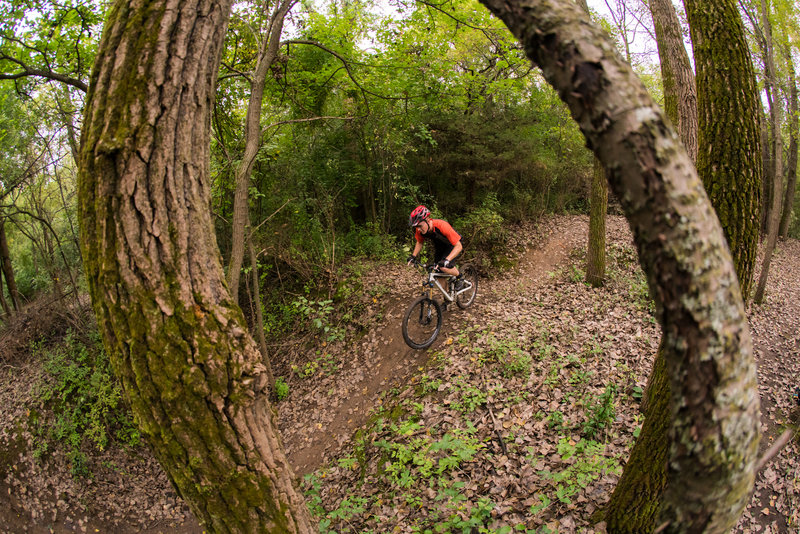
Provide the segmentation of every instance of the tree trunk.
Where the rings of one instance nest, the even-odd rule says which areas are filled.
[[[781,130],[783,105],[778,90],[777,76],[774,58],[774,45],[768,9],[765,0],[761,0],[762,18],[766,43],[765,50],[765,61],[767,85],[774,89],[770,110],[771,126],[773,142],[773,185],[771,189],[771,203],[768,210],[767,239],[764,251],[760,274],[754,299],[756,304],[761,304],[763,301],[772,257],[778,236],[782,198],[783,154],[783,147]]]
[[[667,480],[667,461],[669,457],[670,400],[670,387],[662,345],[658,350],[648,383],[643,425],[621,477],[608,504],[605,515],[608,532],[637,534],[653,532],[657,524],[660,503]]]
[[[17,288],[10,256],[5,228],[5,222],[4,218],[0,216],[0,267],[6,280],[6,284],[13,307],[15,311],[20,311],[22,306],[19,292]]]
[[[586,282],[595,287],[600,287],[604,284],[606,261],[605,253],[606,245],[606,218],[608,199],[608,184],[605,169],[600,161],[595,157],[592,177],[590,203],[590,214],[586,274]]]
[[[210,111],[231,0],[168,0],[131,3],[119,0],[109,9],[85,106],[79,166],[79,204],[82,251],[86,274],[100,331],[140,428],[175,487],[202,523],[213,532],[310,532],[314,530],[278,436],[274,413],[268,401],[268,378],[257,345],[247,331],[243,315],[228,293],[210,217]]]
[[[788,46],[784,46],[784,51],[789,71],[789,91],[790,95],[789,102],[789,124],[788,128],[790,139],[788,158],[786,169],[787,182],[779,230],[779,238],[787,239],[794,202],[797,178],[798,140],[798,112],[798,92],[795,72]]]
[[[3,283],[3,271],[4,270],[0,269],[0,305],[2,308],[6,317],[12,316],[12,311],[6,299],[2,283]]]
[[[264,332],[264,326],[262,304],[260,294],[260,285],[257,256],[252,240],[252,235],[247,238],[251,267],[251,271],[253,290],[254,295],[252,300],[254,301],[255,311],[257,337],[270,388],[274,388],[275,382],[270,360]]]
[[[771,147],[769,131],[769,122],[766,118],[763,109],[760,112],[760,134],[762,146],[762,166],[763,170],[762,191],[762,201],[765,207],[771,198],[773,158]],[[762,207],[760,217],[760,233],[764,235],[767,231],[769,210]]]
[[[606,512],[607,527],[610,532],[629,533],[650,532],[654,531],[667,478],[667,461],[670,442],[669,438],[670,416],[669,403],[670,391],[662,340],[662,344],[657,353],[642,405],[645,421],[622,476],[610,499]],[[665,112],[678,130],[689,157],[695,162],[697,155],[697,120],[695,79],[688,56],[683,45],[681,28],[673,4],[668,0],[651,0],[649,5],[655,25],[664,88]]]
[[[234,301],[238,303],[238,297],[241,269],[244,257],[245,238],[249,225],[249,209],[248,192],[253,165],[261,144],[261,131],[260,122],[263,97],[267,74],[277,55],[285,16],[296,0],[281,0],[276,6],[270,20],[269,29],[261,44],[255,69],[251,76],[251,90],[245,122],[245,144],[244,153],[235,174],[235,186],[231,238],[231,254],[228,272],[228,280],[230,291]]]
[[[605,164],[612,189],[618,196],[632,229],[642,264],[657,305],[657,317],[662,327],[664,357],[671,390],[670,455],[666,488],[658,521],[667,523],[666,532],[721,532],[733,526],[751,496],[758,445],[759,413],[751,337],[735,271],[721,228],[681,141],[630,68],[616,53],[605,32],[592,24],[575,4],[569,2],[482,0],[521,41],[529,57],[540,66],[546,79],[558,90],[599,159]]]
[[[606,263],[605,251],[606,247],[606,220],[608,200],[608,183],[603,165],[595,156],[592,175],[590,199],[590,214],[586,272],[586,282],[595,287],[600,287],[604,284]],[[586,0],[577,0],[579,4],[588,17],[590,13]]]
[[[722,0],[711,2],[696,0],[684,0],[690,26],[697,72],[698,114],[698,147],[697,170],[719,218],[734,260],[743,298],[749,298],[753,283],[760,224],[762,167],[753,155],[760,153],[759,110],[760,104],[751,57],[744,34],[742,21],[734,0]]]
[[[671,0],[650,0],[649,7],[653,18],[661,67],[664,92],[664,106],[666,114],[677,128],[686,149],[691,159],[696,162],[698,149],[697,98],[695,79],[690,60],[684,46],[681,25]]]

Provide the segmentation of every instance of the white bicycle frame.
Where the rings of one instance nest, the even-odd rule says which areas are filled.
[[[428,281],[422,285],[428,288],[428,295],[432,300],[434,291],[434,286],[437,287],[445,299],[448,303],[455,302],[456,297],[460,294],[471,289],[473,284],[468,280],[464,279],[465,285],[459,292],[455,292],[451,295],[449,291],[443,287],[439,279],[443,278],[448,279],[448,283],[451,278],[456,278],[452,275],[433,270],[429,270],[428,273]]]

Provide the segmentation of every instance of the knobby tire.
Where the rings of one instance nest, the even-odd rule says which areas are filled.
[[[407,345],[415,349],[424,349],[429,347],[436,339],[441,329],[443,312],[441,306],[437,301],[426,296],[420,297],[411,304],[405,313],[402,324],[402,331],[404,339]],[[424,331],[420,336],[419,331]]]
[[[464,280],[472,284],[472,286],[469,291],[458,295],[455,300],[459,308],[464,309],[468,308],[474,301],[477,295],[478,287],[478,273],[474,266],[467,264],[462,267],[463,275]]]

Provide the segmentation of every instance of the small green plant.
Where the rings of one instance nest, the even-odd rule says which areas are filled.
[[[561,437],[556,450],[567,467],[560,472],[539,471],[540,475],[551,482],[553,492],[543,500],[540,495],[540,501],[550,503],[549,499],[554,498],[561,503],[568,505],[572,503],[572,497],[600,478],[607,472],[618,474],[622,471],[618,461],[615,457],[604,457],[605,445],[594,441],[581,439],[577,442],[567,437]]]
[[[488,397],[486,392],[467,382],[462,377],[455,381],[454,386],[457,390],[459,394],[457,400],[452,403],[452,407],[456,410],[466,414],[474,411],[480,406],[486,403]]]
[[[328,353],[323,353],[313,360],[307,362],[301,366],[295,364],[291,365],[291,369],[295,374],[301,378],[308,378],[314,375],[317,371],[321,371],[329,375],[335,374],[339,369],[339,363],[333,355]],[[320,354],[321,350],[316,353]]]
[[[613,383],[607,385],[604,392],[590,402],[587,407],[587,419],[583,426],[583,432],[586,437],[592,438],[600,432],[608,427],[613,423],[615,416],[615,407],[616,387]]]
[[[300,295],[292,304],[302,317],[309,321],[312,327],[325,335],[328,341],[336,341],[344,338],[344,329],[330,324],[330,316],[334,310],[333,301],[329,299],[328,300],[312,301]]]
[[[73,475],[84,476],[89,474],[86,454],[81,449],[87,442],[99,450],[105,450],[111,441],[115,441],[125,446],[137,446],[140,441],[140,435],[122,398],[121,388],[111,373],[109,360],[96,333],[87,342],[80,340],[72,333],[68,333],[62,344],[43,353],[45,378],[35,389],[35,394],[43,410],[48,407],[52,412],[52,417],[36,417],[31,420],[36,444],[34,454],[40,457],[49,450],[52,443],[59,443],[65,447]]]
[[[586,278],[585,271],[573,264],[570,268],[568,275],[569,279],[574,283],[584,283]]]
[[[287,398],[289,394],[289,386],[285,381],[283,377],[278,377],[275,382],[274,388],[276,397],[279,402]]]
[[[557,410],[549,414],[547,418],[549,428],[562,429],[564,428],[564,416],[562,412]]]

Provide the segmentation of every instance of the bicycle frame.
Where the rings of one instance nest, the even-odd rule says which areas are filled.
[[[440,279],[447,279],[448,285],[450,280],[456,278],[451,275],[437,271],[433,267],[425,265],[425,268],[428,273],[428,277],[427,281],[423,283],[423,287],[427,289],[422,292],[427,291],[429,298],[433,299],[435,292],[435,288],[438,288],[447,303],[455,302],[456,297],[460,294],[471,289],[472,285],[469,281],[465,281],[465,287],[457,292],[449,290],[442,286]]]

